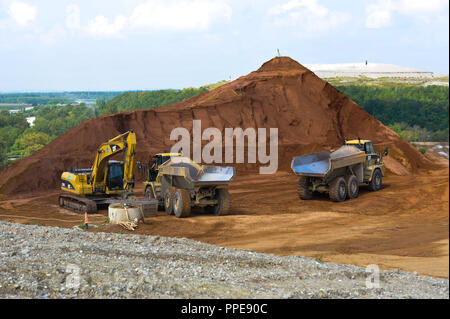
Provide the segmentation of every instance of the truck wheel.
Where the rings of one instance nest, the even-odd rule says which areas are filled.
[[[182,189],[177,189],[174,194],[173,199],[173,210],[176,217],[179,218],[187,217],[190,215],[191,209],[191,202],[190,193],[188,190]]]
[[[229,193],[227,189],[217,189],[215,199],[217,199],[218,203],[214,206],[209,206],[205,207],[205,211],[211,213],[212,213],[217,216],[224,215],[228,213],[230,208],[230,197]]]
[[[172,215],[173,213],[173,201],[171,192],[168,189],[165,193],[164,198],[164,207],[165,211],[168,215]]]
[[[352,199],[357,197],[359,193],[359,183],[357,177],[355,175],[351,175],[346,178],[347,187],[347,197],[348,199]]]
[[[347,196],[347,185],[345,180],[343,177],[339,177],[335,179],[329,184],[329,196],[331,200],[336,202],[340,202],[345,200]]]
[[[369,184],[369,189],[372,191],[377,191],[381,189],[382,185],[382,174],[380,169],[376,169],[373,174],[371,182]]]
[[[302,176],[299,178],[297,190],[299,198],[303,200],[308,200],[312,198],[313,197],[313,193],[312,192],[309,188],[310,184],[309,178],[304,176]]]

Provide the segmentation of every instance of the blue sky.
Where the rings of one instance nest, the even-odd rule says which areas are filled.
[[[277,49],[303,64],[318,63],[372,62],[393,64],[446,74],[449,74],[449,0],[364,0],[360,1],[304,0],[282,0],[278,1],[254,0],[95,0],[86,1],[44,0],[0,0],[0,92],[21,91],[106,90],[125,90],[179,88],[202,85],[247,74],[275,55]]]

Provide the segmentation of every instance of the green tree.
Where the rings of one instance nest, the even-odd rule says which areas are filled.
[[[426,138],[426,133],[434,132],[448,129],[449,123],[449,92],[448,87],[438,86],[431,86],[423,87],[400,85],[385,87],[380,87],[357,85],[340,85],[336,87],[358,104],[365,110],[386,125],[390,125],[401,122],[407,123],[411,128],[416,126],[428,130],[420,132],[415,128],[417,134],[424,135],[419,138]]]
[[[43,147],[51,140],[49,135],[41,132],[31,132],[24,135],[17,139],[13,146],[12,151],[16,154],[20,154],[26,156],[30,155],[37,151]]]
[[[100,101],[97,101],[97,107],[100,114],[109,114],[127,110],[144,109],[149,109],[173,104],[187,99],[207,91],[209,90],[205,87],[198,88],[188,88],[180,90],[169,89],[145,92],[128,92],[115,97],[109,101],[104,103]]]
[[[0,139],[0,171],[4,169],[6,166],[7,161],[6,146],[4,141]],[[0,137],[1,139],[1,135]]]

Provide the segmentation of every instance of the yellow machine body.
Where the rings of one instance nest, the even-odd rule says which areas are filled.
[[[88,169],[71,169],[71,171],[63,172],[61,176],[61,188],[64,192],[60,197],[60,206],[82,211],[86,210],[90,212],[96,211],[96,207],[95,201],[106,197],[114,196],[118,196],[133,192],[134,184],[134,175],[136,147],[136,134],[132,131],[128,131],[100,145],[96,153],[92,167]],[[113,156],[120,153],[124,154],[122,161],[110,160]]]
[[[371,181],[373,174],[374,170],[378,168],[381,170],[383,177],[385,174],[385,164],[381,161],[382,157],[378,154],[377,154],[373,145],[373,142],[369,140],[356,139],[354,140],[349,140],[345,142],[345,145],[349,145],[354,146],[358,148],[366,153],[366,160],[364,163],[364,168],[365,180]]]
[[[144,184],[144,188],[145,192],[152,192],[152,198],[157,198],[157,199],[161,197],[161,175],[157,172],[159,172],[160,167],[170,160],[171,157],[180,157],[184,156],[180,153],[158,153],[153,156],[149,163],[147,171],[147,175]],[[149,197],[149,194],[146,195]]]

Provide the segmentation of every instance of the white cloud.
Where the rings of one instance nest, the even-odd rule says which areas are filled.
[[[186,0],[169,2],[165,1],[149,1],[136,7],[129,19],[131,27],[139,27],[159,29],[168,29],[181,31],[186,30],[204,30],[210,27],[211,24],[218,19],[224,19],[228,20],[231,18],[232,10],[230,6],[222,1],[201,0],[187,1]]]
[[[411,14],[418,15],[434,13],[438,13],[444,10],[448,6],[449,2],[448,0],[400,0],[395,2],[395,6],[398,11],[404,14]]]
[[[417,17],[427,21],[430,15],[434,15],[442,13],[444,10],[448,10],[448,0],[378,0],[377,2],[369,4],[366,8],[366,27],[371,28],[380,28],[390,26],[393,14],[396,13]]]
[[[269,14],[282,14],[287,12],[291,12],[295,9],[300,9],[302,8],[313,13],[314,14],[320,16],[324,16],[328,13],[328,9],[317,2],[317,0],[292,0],[292,1],[282,4],[273,7],[269,9]]]
[[[393,9],[393,5],[391,0],[379,0],[377,3],[371,4],[366,7],[366,27],[371,28],[379,28],[389,26],[391,22],[391,17]]]
[[[22,26],[26,26],[31,23],[35,20],[37,11],[35,6],[33,6],[23,2],[19,2],[15,1],[15,2],[11,3],[9,7],[9,13],[12,18],[18,25]]]
[[[79,29],[80,27],[80,11],[79,7],[75,4],[68,4],[66,8],[67,15],[66,20],[66,25],[68,29]]]
[[[320,4],[318,0],[290,0],[292,1],[282,4],[277,5],[268,9],[268,14],[275,17],[275,23],[279,25],[290,25],[298,27],[300,30],[308,32],[323,32],[339,26],[350,20],[351,15],[343,12],[329,10],[328,8]]]
[[[98,15],[85,26],[80,25],[80,11],[77,5],[71,4],[66,7],[67,16],[66,19],[66,27],[71,30],[87,34],[98,37],[110,37],[119,36],[124,33],[133,29],[141,29],[179,31],[206,30],[216,21],[220,19],[230,20],[232,12],[231,7],[221,0],[196,0],[190,1],[186,0],[164,1],[157,0],[155,1],[148,1],[135,7],[130,16],[119,15],[111,20],[103,15]]]
[[[111,24],[108,19],[102,15],[98,16],[88,24],[87,30],[91,35],[98,36],[107,36],[105,37],[115,36],[119,35],[123,29],[126,23],[127,19],[123,16],[117,16]]]

